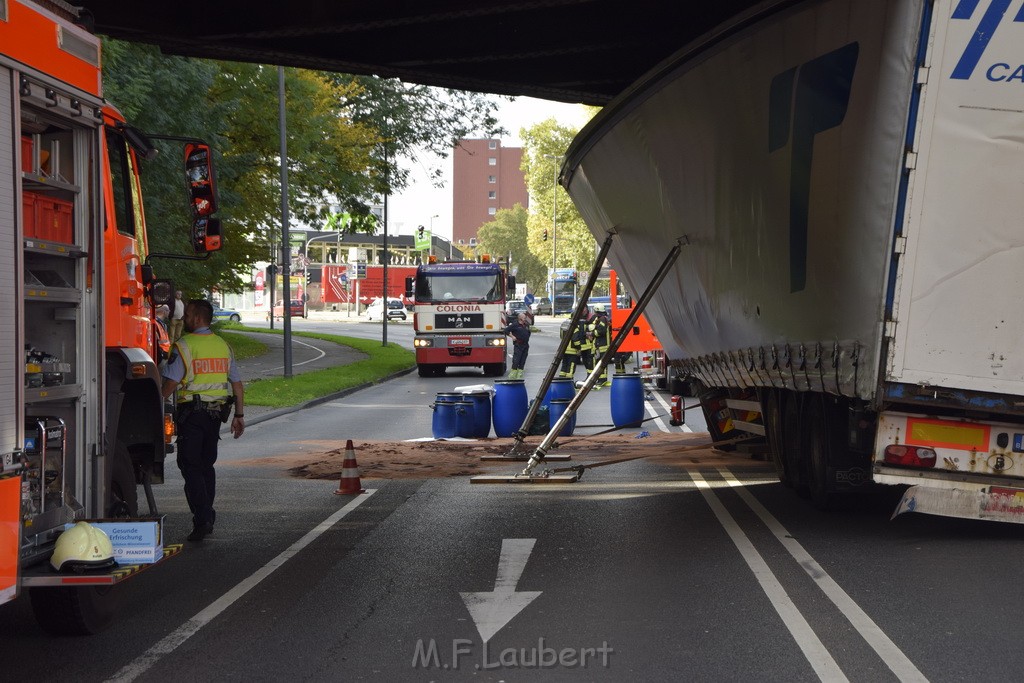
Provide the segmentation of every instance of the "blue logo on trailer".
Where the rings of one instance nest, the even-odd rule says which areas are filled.
[[[992,0],[982,16],[972,37],[951,75],[951,79],[966,80],[970,79],[1013,0]],[[1018,80],[1024,83],[1024,63],[1015,67],[1004,63],[997,63],[990,66],[986,72],[988,80],[997,82]],[[960,0],[953,12],[952,20],[971,20],[981,0]],[[1024,4],[1013,18],[1013,23],[1024,23]]]

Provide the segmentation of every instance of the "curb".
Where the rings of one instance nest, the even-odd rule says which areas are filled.
[[[412,372],[417,368],[413,367],[393,373],[373,382],[368,382],[320,397],[292,406],[281,408],[255,417],[250,421],[246,421],[246,427],[261,423],[268,420],[326,403],[330,401],[345,397],[363,389],[400,377]],[[221,428],[220,434],[230,434],[230,421],[226,426]]]

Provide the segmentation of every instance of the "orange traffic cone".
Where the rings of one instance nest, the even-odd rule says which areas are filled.
[[[347,440],[345,454],[342,466],[343,467],[339,487],[334,493],[338,495],[358,494],[366,492],[361,487],[360,476],[356,459],[352,440]]]

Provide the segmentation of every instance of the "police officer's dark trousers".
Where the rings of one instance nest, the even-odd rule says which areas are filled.
[[[212,527],[215,521],[216,513],[213,507],[216,491],[216,478],[214,466],[218,455],[218,445],[221,420],[217,414],[207,410],[199,409],[191,412],[178,422],[177,463],[184,479],[184,490],[193,518],[193,527]]]

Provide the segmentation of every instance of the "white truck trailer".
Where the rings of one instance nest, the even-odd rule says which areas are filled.
[[[899,510],[1016,521],[1024,520],[1024,45],[1024,0],[810,0],[763,3],[679,51],[609,105],[573,142],[560,177],[599,242],[615,232],[610,260],[631,291],[643,291],[668,249],[681,243],[681,254],[646,311],[652,327],[674,364],[703,385],[711,432],[718,438],[743,430],[765,434],[781,480],[826,506],[835,492],[856,490],[869,482],[910,485]]]

